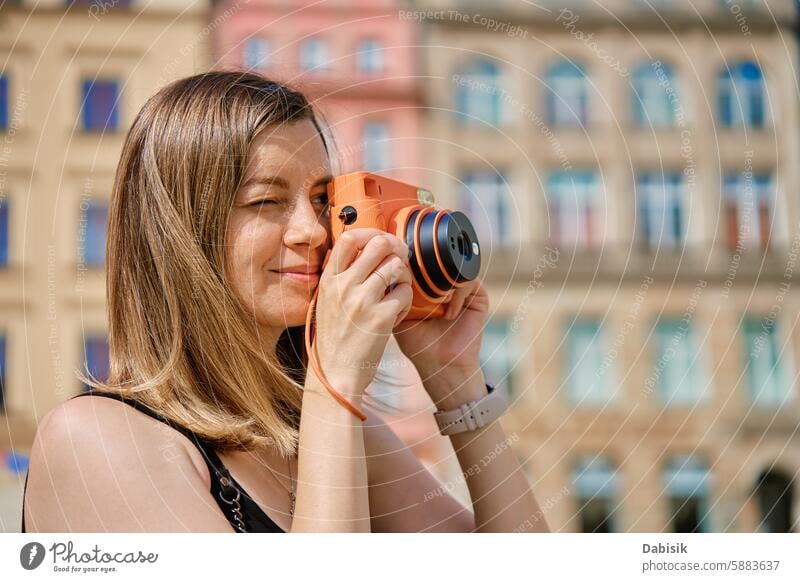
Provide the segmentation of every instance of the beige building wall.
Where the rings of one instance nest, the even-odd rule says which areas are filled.
[[[6,2],[0,10],[0,61],[9,86],[9,128],[0,134],[0,195],[4,196],[10,212],[9,266],[0,272],[0,327],[6,336],[5,414],[0,412],[0,451],[29,452],[37,420],[57,404],[82,389],[75,372],[83,366],[83,335],[106,333],[105,290],[102,269],[92,269],[81,263],[79,248],[85,235],[81,226],[81,205],[96,199],[105,200],[109,196],[125,133],[146,99],[171,80],[207,69],[210,56],[209,42],[216,23],[208,23],[208,2],[175,1],[152,3],[133,1],[128,9],[122,6],[64,8],[64,2],[20,2],[18,7]],[[104,135],[82,132],[80,124],[81,82],[82,78],[117,78],[120,87],[119,130]],[[4,468],[0,472],[0,532],[17,530],[22,483]]]
[[[773,465],[794,478],[794,523],[800,518],[800,398],[797,379],[800,368],[800,295],[780,292],[786,270],[790,287],[800,264],[788,251],[800,248],[800,159],[797,88],[797,44],[792,1],[768,2],[770,11],[727,7],[716,1],[695,2],[697,15],[680,8],[662,10],[663,22],[642,4],[619,0],[571,8],[578,21],[569,30],[559,18],[564,3],[552,2],[537,6],[518,2],[472,3],[436,0],[417,3],[405,16],[422,21],[426,84],[428,181],[444,206],[457,204],[461,172],[474,167],[499,167],[510,185],[511,243],[485,257],[493,320],[510,326],[514,407],[504,423],[527,469],[551,528],[560,531],[579,531],[579,506],[572,477],[573,464],[580,455],[601,455],[617,468],[616,531],[669,531],[670,511],[664,485],[663,468],[671,455],[693,455],[703,460],[710,470],[709,525],[712,531],[757,531],[760,515],[751,494],[761,471]],[[554,265],[548,265],[548,210],[544,193],[548,174],[565,166],[597,171],[602,202],[597,214],[603,241],[589,252],[563,247]],[[635,237],[634,184],[637,173],[648,170],[683,170],[691,165],[696,177],[688,187],[686,246],[675,251],[644,252]],[[770,251],[733,256],[726,243],[721,182],[727,172],[743,172],[746,165],[773,173],[779,186]],[[696,406],[666,406],[644,388],[654,368],[653,331],[658,316],[681,316],[690,309],[705,396]],[[777,306],[778,340],[794,399],[782,408],[758,410],[749,397],[741,319],[746,314],[768,315]],[[577,315],[602,320],[609,371],[618,394],[606,407],[577,406],[567,398],[567,325]],[[723,67],[742,58],[760,63],[765,78],[771,115],[764,129],[737,130],[722,128],[717,111],[716,77]],[[640,64],[655,60],[672,64],[685,120],[673,129],[636,128],[631,117],[631,73]],[[469,57],[483,55],[501,68],[505,121],[496,126],[462,125],[453,113],[459,68]],[[590,83],[590,120],[585,128],[563,129],[547,126],[545,70],[562,56],[584,63]],[[598,57],[598,47],[620,63],[612,68]],[[594,46],[581,41],[591,33]],[[483,18],[497,22],[494,32]]]

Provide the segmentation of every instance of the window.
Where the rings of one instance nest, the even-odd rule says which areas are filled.
[[[300,46],[300,67],[305,70],[322,70],[328,68],[328,49],[327,44],[323,39],[316,38],[304,40]]]
[[[709,515],[710,477],[707,469],[703,463],[694,457],[675,457],[668,462],[664,475],[664,488],[669,499],[670,515],[670,527],[672,532],[678,533],[709,532]]]
[[[786,366],[780,351],[778,343],[777,322],[771,319],[751,316],[744,317],[743,326],[746,347],[745,362],[750,388],[750,395],[755,405],[771,407],[783,405],[791,396],[791,386],[787,379]]]
[[[760,515],[759,531],[767,533],[791,533],[793,518],[793,482],[791,474],[772,467],[760,473],[755,489]]]
[[[742,128],[746,127],[759,128],[764,127],[766,114],[765,91],[764,79],[761,70],[755,63],[749,62],[735,63],[721,72],[719,76],[719,110],[720,120],[723,126],[731,128]]]
[[[105,249],[108,213],[108,204],[104,201],[84,201],[81,205],[81,218],[79,238],[79,247],[82,263],[90,267],[103,267],[105,259]]]
[[[360,72],[365,73],[377,73],[382,71],[384,67],[384,58],[383,47],[381,43],[374,39],[366,39],[359,43],[357,51],[357,67]]]
[[[119,91],[118,82],[114,80],[85,79],[83,83],[82,118],[83,130],[89,132],[116,131],[119,126],[119,116],[118,112],[119,102]]]
[[[475,59],[463,68],[458,78],[456,101],[456,109],[459,113],[459,120],[465,124],[481,124],[485,123],[495,126],[500,125],[503,120],[501,76],[499,68],[491,61],[484,59]]]
[[[567,384],[569,396],[574,403],[581,405],[603,405],[612,399],[615,391],[609,373],[608,366],[604,365],[605,348],[604,335],[599,321],[589,321],[575,320],[567,330]]]
[[[106,335],[89,335],[84,338],[85,367],[91,377],[100,381],[104,381],[108,380],[110,370],[108,341]]]
[[[243,54],[243,60],[244,68],[250,70],[256,70],[268,67],[270,63],[270,46],[267,39],[255,37],[246,39]]]
[[[511,242],[509,209],[510,197],[504,177],[495,171],[484,170],[467,172],[462,175],[462,187],[460,191],[460,209],[469,216],[478,236],[480,244],[484,247],[497,245],[502,246]]]
[[[0,75],[0,131],[4,131],[8,129],[9,118],[8,111],[8,78],[4,75]]]
[[[665,318],[657,322],[654,334],[654,378],[660,399],[667,405],[693,404],[701,398],[700,380],[693,326],[680,319]]]
[[[0,335],[0,412],[4,412],[6,409],[6,359],[7,361],[6,352],[6,335]]]
[[[580,65],[565,60],[552,66],[546,73],[545,79],[546,91],[546,107],[549,123],[556,127],[582,127],[588,123],[588,83],[584,68]]]
[[[675,79],[672,69],[669,65],[661,64],[646,64],[638,68],[633,75],[633,104],[634,123],[641,127],[669,127],[675,125],[675,115],[676,107],[672,101],[677,99]]]
[[[581,532],[590,533],[609,533],[614,531],[614,524],[615,498],[618,494],[616,472],[606,459],[600,458],[586,457],[577,462],[573,471],[572,479],[576,495],[580,516]]]
[[[369,122],[364,125],[363,134],[363,145],[364,149],[363,158],[364,169],[371,172],[385,171],[391,168],[391,144],[388,126],[385,122]]]
[[[487,382],[492,384],[499,390],[504,390],[507,395],[511,396],[513,388],[512,374],[514,365],[514,352],[511,345],[512,340],[509,333],[509,326],[506,322],[490,321],[484,329],[480,355],[481,367]]]
[[[771,176],[762,174],[752,175],[748,173],[726,176],[724,197],[726,218],[727,240],[730,249],[749,248],[759,245],[762,250],[767,250],[770,245],[770,233],[776,195],[776,189]]]
[[[551,174],[548,180],[547,195],[550,224],[550,238],[555,246],[574,245],[583,248],[590,248],[596,243],[595,224],[597,188],[595,173],[588,171],[558,171]]]
[[[650,250],[675,249],[681,247],[684,240],[684,196],[680,173],[648,173],[639,176],[637,183],[636,199],[638,203],[641,238]]]
[[[8,267],[9,255],[9,214],[8,197],[4,195],[0,195],[0,268]]]

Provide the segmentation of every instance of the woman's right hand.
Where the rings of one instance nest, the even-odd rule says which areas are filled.
[[[375,228],[360,228],[342,233],[331,251],[328,262],[320,278],[316,309],[315,349],[321,369],[330,384],[342,394],[360,397],[372,380],[393,329],[408,313],[412,300],[411,273],[407,264],[409,247],[397,237]],[[387,287],[394,284],[393,288],[386,294]]]

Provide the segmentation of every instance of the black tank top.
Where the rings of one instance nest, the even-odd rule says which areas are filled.
[[[89,390],[73,397],[92,395],[112,398],[130,405],[147,415],[166,424],[185,435],[200,451],[208,467],[211,484],[210,490],[213,497],[236,532],[285,533],[258,505],[229,473],[216,452],[213,445],[186,428],[176,424],[138,401],[125,398],[118,394],[108,392]],[[25,533],[24,497],[27,487],[28,474],[26,474],[23,497],[21,533]]]

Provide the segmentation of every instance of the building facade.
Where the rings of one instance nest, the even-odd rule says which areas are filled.
[[[642,3],[633,1],[524,3],[510,0],[488,3],[431,0],[418,2],[400,15],[423,26],[426,165],[421,178],[438,194],[440,203],[468,211],[480,235],[493,310],[483,346],[487,374],[510,390],[514,411],[504,420],[552,528],[559,531],[785,531],[798,528],[800,487],[799,300],[795,289],[800,257],[799,147],[796,15],[794,2],[715,1]]]
[[[0,531],[18,531],[22,483],[37,421],[54,406],[83,388],[75,373],[86,365],[101,377],[107,369],[105,290],[103,268],[108,200],[125,133],[146,99],[162,86],[174,79],[204,70],[210,60],[209,40],[218,22],[209,21],[208,3],[172,0],[155,4],[133,0],[109,3],[49,1],[4,2],[0,10],[0,170],[0,429]]]

